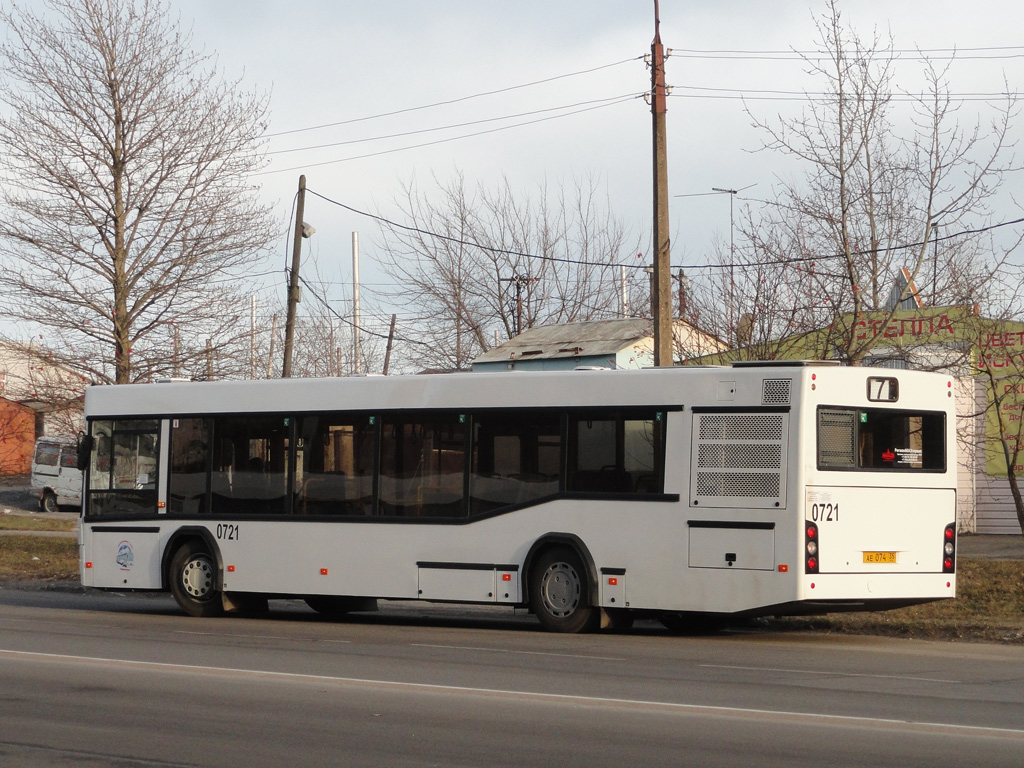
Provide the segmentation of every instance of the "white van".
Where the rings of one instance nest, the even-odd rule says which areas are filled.
[[[82,473],[77,467],[77,443],[73,437],[40,437],[36,442],[32,462],[31,486],[40,490],[39,499],[40,509],[47,512],[58,512],[60,505],[81,505],[83,477]]]

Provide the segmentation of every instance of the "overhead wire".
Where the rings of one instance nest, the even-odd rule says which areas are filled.
[[[388,112],[319,125],[282,131],[266,135],[265,138],[275,138],[281,136],[368,121],[432,108],[440,106],[446,106],[463,102],[478,98],[500,94],[548,83],[567,78],[592,73],[623,64],[643,59],[642,55],[583,70],[554,76],[531,82],[497,89],[457,98],[414,107],[405,108]]]
[[[636,94],[630,93],[616,96],[590,100],[573,104],[565,105],[495,117],[403,132],[303,147],[270,151],[267,155],[275,155],[330,148],[334,147],[403,137],[420,134],[453,129],[519,118],[534,115],[615,101],[628,100],[640,97]]]
[[[1008,60],[1024,58],[1024,46],[1004,46],[996,47],[909,49],[885,48],[859,52],[858,58],[898,58],[902,60],[930,60],[938,58],[946,58],[960,60]],[[668,56],[679,58],[718,60],[724,59],[766,61],[788,61],[831,60],[832,53],[821,50],[709,50],[672,48]],[[991,55],[979,55],[990,51],[1010,51],[1014,53],[999,53]],[[959,55],[965,53],[970,55]]]
[[[394,228],[497,254],[515,256],[536,260],[585,266],[610,267],[625,267],[633,269],[649,268],[649,263],[597,262],[536,254],[511,249],[495,247],[442,234],[414,226],[401,224],[380,215],[360,210],[307,188],[308,193],[357,215],[373,219]],[[871,249],[862,249],[850,252],[849,256],[861,256],[916,248],[933,243],[991,231],[1005,227],[1024,223],[1024,217],[1013,220],[945,235],[928,240]],[[830,259],[847,258],[846,252],[813,256],[753,262],[690,264],[672,265],[671,269],[697,269],[750,268],[764,266],[792,264]]]
[[[327,300],[318,293],[314,286],[309,283],[309,282],[299,274],[298,279],[310,294],[315,298],[335,317],[342,322],[351,327],[357,329],[362,333],[379,338],[386,339],[390,338],[394,341],[399,341],[407,343],[417,344],[428,347],[432,346],[431,344],[417,340],[396,336],[392,336],[373,331],[355,323],[339,314],[330,304]]]
[[[645,93],[620,97],[613,101],[565,113],[486,130],[461,135],[418,144],[388,149],[370,153],[338,159],[305,164],[286,168],[262,171],[252,175],[257,176],[264,176],[276,173],[291,172],[330,165],[411,150],[494,133],[528,125],[536,124],[605,108],[644,97]]]

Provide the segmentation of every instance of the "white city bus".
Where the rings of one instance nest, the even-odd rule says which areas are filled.
[[[186,614],[209,616],[278,599],[302,599],[322,613],[372,609],[380,599],[499,604],[530,609],[549,631],[578,632],[649,616],[674,627],[700,616],[750,616],[883,609],[955,596],[956,501],[955,417],[952,381],[938,374],[813,364],[758,363],[721,367],[604,371],[482,373],[394,377],[94,386],[86,394],[87,433],[81,458],[88,471],[80,533],[82,582],[86,587],[170,591]]]

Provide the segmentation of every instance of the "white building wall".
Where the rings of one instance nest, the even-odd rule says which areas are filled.
[[[957,418],[957,516],[958,531],[962,533],[975,533],[977,524],[977,510],[976,475],[978,464],[977,455],[979,447],[979,436],[983,436],[984,423],[977,407],[977,382],[971,377],[953,378],[955,391]]]
[[[986,453],[985,414],[987,402],[985,382],[980,380],[974,380],[974,398],[975,412],[974,427],[976,439],[971,442],[975,445],[973,459],[974,504],[976,521],[973,531],[979,534],[1010,534],[1021,535],[1021,528],[1007,478],[990,476],[985,473]]]

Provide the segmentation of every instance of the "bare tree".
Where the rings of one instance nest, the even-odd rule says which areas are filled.
[[[1010,249],[989,250],[983,236],[966,234],[992,223],[991,202],[1012,165],[1010,131],[1016,108],[1013,97],[1007,98],[988,126],[960,124],[959,105],[947,86],[947,70],[924,60],[924,88],[918,93],[897,93],[893,80],[897,54],[891,40],[863,39],[845,24],[834,0],[818,22],[819,53],[803,56],[815,86],[800,117],[769,121],[752,114],[753,122],[767,137],[764,148],[797,159],[807,173],[779,183],[776,196],[757,210],[747,208],[739,226],[744,242],[728,272],[740,307],[734,317],[748,319],[748,342],[759,355],[783,356],[798,337],[804,354],[839,358],[853,365],[863,362],[882,339],[864,331],[864,318],[884,329],[908,298],[920,305],[967,303],[1004,264]],[[897,284],[897,276],[905,268],[909,280]],[[728,328],[724,337],[734,337],[736,328]]]
[[[42,14],[16,3],[0,14],[10,33],[0,49],[3,77],[0,87],[4,215],[0,219],[0,314],[46,330],[55,361],[82,371],[97,381],[123,383],[169,374],[207,376],[213,359],[234,362],[214,375],[235,375],[237,354],[218,354],[246,337],[247,300],[239,294],[240,276],[275,236],[270,215],[247,178],[264,163],[259,139],[266,125],[267,97],[240,91],[238,82],[224,82],[210,56],[191,50],[189,35],[179,30],[163,0],[47,0],[48,12]]]
[[[623,225],[612,217],[600,199],[593,179],[577,182],[571,189],[554,191],[543,185],[535,196],[519,197],[506,180],[497,188],[470,192],[460,172],[449,183],[435,182],[436,199],[431,200],[410,181],[397,203],[409,225],[382,224],[382,264],[400,287],[395,298],[419,316],[413,327],[402,327],[402,336],[415,341],[405,346],[405,357],[425,368],[465,368],[478,354],[532,326],[613,317],[620,311],[620,285],[618,262],[637,251]]]

